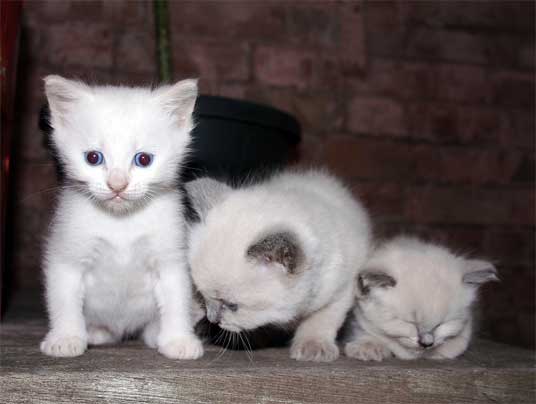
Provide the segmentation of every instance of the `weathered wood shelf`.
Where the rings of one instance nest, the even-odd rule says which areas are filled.
[[[358,403],[501,403],[516,404],[536,402],[534,352],[481,340],[474,343],[473,348],[458,360],[444,362],[392,360],[380,363],[365,363],[343,357],[330,364],[301,363],[290,360],[286,349],[271,349],[255,351],[251,361],[244,351],[228,351],[221,355],[219,347],[208,347],[205,355],[201,360],[183,362],[168,360],[137,341],[130,341],[117,346],[92,348],[82,356],[74,359],[57,359],[44,356],[39,352],[38,345],[46,330],[44,320],[11,320],[0,325],[0,402],[12,404],[21,403],[168,403],[172,402],[189,403]]]

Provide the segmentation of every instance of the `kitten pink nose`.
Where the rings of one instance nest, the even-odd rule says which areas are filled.
[[[118,169],[112,169],[108,177],[107,184],[110,189],[115,192],[119,193],[123,191],[127,188],[128,184],[128,179],[124,172]]]

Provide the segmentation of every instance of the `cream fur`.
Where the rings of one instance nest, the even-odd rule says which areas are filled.
[[[253,329],[268,324],[298,324],[291,348],[291,355],[294,359],[325,361],[333,360],[339,355],[335,342],[336,334],[351,306],[354,289],[353,279],[358,269],[365,261],[369,246],[370,232],[369,218],[363,207],[336,178],[319,171],[284,172],[260,184],[233,190],[227,186],[201,223],[192,229],[189,257],[194,283],[207,301],[217,299],[237,304],[237,311],[223,310],[219,325],[225,329],[236,332]],[[296,273],[290,273],[282,265],[252,260],[245,252],[261,236],[285,230],[295,235],[304,257]],[[205,199],[214,193],[201,191],[201,199]],[[193,184],[187,189],[202,188]]]
[[[497,280],[495,268],[492,264],[481,260],[471,260],[455,255],[444,247],[428,243],[409,237],[397,237],[379,247],[359,273],[361,286],[365,286],[365,290],[358,288],[357,301],[354,313],[356,318],[352,340],[345,346],[345,354],[363,360],[381,360],[392,355],[402,359],[414,359],[422,357],[436,359],[454,358],[465,351],[470,341],[473,322],[471,308],[477,297],[477,288],[479,284],[492,280]],[[367,285],[366,274],[385,274],[397,282],[395,286],[381,286]],[[419,344],[419,339],[433,344],[426,348]]]

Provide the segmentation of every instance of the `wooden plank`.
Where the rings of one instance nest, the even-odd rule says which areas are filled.
[[[534,352],[485,341],[477,341],[469,352],[457,360],[441,362],[433,361],[400,361],[395,359],[380,363],[365,363],[343,357],[333,363],[323,364],[297,362],[289,359],[287,349],[270,349],[255,351],[251,360],[241,351],[227,351],[222,356],[219,347],[207,347],[207,352],[201,360],[184,362],[168,360],[138,341],[130,341],[117,346],[93,348],[79,358],[63,359],[46,357],[39,352],[38,345],[46,330],[43,321],[28,320],[17,323],[2,324],[0,330],[0,403],[116,403],[167,403],[171,402],[192,403],[349,403],[501,403],[516,404],[536,402]]]

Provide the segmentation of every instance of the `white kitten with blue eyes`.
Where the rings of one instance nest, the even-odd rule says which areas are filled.
[[[485,282],[498,280],[495,267],[491,263],[481,260],[464,258],[453,254],[446,248],[409,237],[397,237],[379,247],[360,271],[357,278],[357,299],[352,340],[345,345],[345,355],[362,360],[373,360],[380,361],[392,354],[401,359],[415,359],[423,357],[433,359],[450,359],[459,356],[467,349],[472,333],[472,318],[471,307],[476,300],[478,287]]]
[[[202,344],[194,334],[191,316],[191,285],[185,255],[185,226],[183,196],[177,189],[177,178],[191,139],[192,114],[197,94],[196,80],[186,80],[156,89],[117,87],[92,87],[56,76],[47,76],[45,80],[45,90],[51,112],[52,140],[66,174],[67,181],[59,196],[59,202],[46,244],[43,264],[50,329],[41,345],[41,352],[54,356],[78,356],[86,350],[87,345],[113,343],[141,331],[145,342],[168,358],[195,359],[203,354]]]

